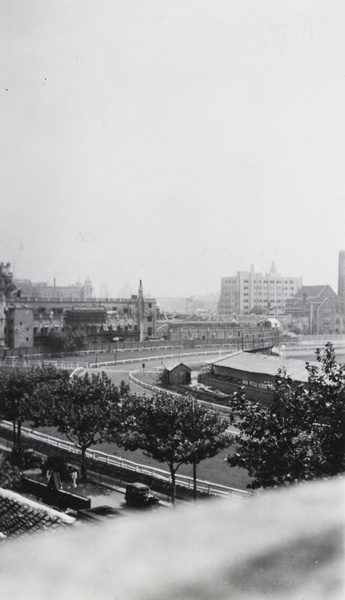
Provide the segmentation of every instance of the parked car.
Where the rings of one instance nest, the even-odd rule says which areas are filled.
[[[159,501],[158,497],[153,494],[148,486],[144,484],[140,483],[132,483],[126,485],[125,500],[128,506],[143,507],[157,505]]]

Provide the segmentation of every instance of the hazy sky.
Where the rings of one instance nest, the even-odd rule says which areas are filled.
[[[345,5],[343,0],[31,0],[0,0],[1,29],[0,34],[1,196],[0,261],[14,263],[15,276],[65,285],[91,277],[97,295],[101,284],[107,280],[111,294],[117,295],[126,280],[135,287],[141,277],[145,291],[155,295],[180,295],[219,292],[221,278],[249,268],[252,262],[259,272],[268,270],[273,259],[282,275],[302,276],[305,284],[329,283],[337,290],[338,251],[345,248]]]

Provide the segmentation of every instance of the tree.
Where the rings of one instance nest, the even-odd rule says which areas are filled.
[[[344,452],[345,432],[344,406],[345,392],[345,366],[336,363],[334,349],[331,344],[327,344],[324,351],[317,350],[316,355],[318,365],[305,364],[308,374],[308,385],[296,384],[282,371],[278,372],[273,385],[273,401],[271,406],[265,408],[247,398],[243,387],[235,396],[231,408],[230,422],[236,424],[240,431],[234,452],[228,459],[230,466],[238,466],[246,468],[253,480],[249,487],[253,488],[278,486],[288,482],[318,478],[335,475],[345,470]]]
[[[175,503],[176,473],[181,464],[197,464],[204,459],[215,456],[219,452],[230,444],[230,438],[225,432],[228,426],[227,421],[216,412],[197,402],[192,398],[187,396],[180,398],[164,392],[159,392],[150,397],[133,395],[124,403],[123,412],[125,427],[125,431],[122,438],[116,442],[127,450],[135,450],[139,448],[147,455],[162,463],[166,463],[170,471],[172,488],[172,502]]]
[[[52,351],[57,353],[79,351],[86,347],[88,340],[86,332],[82,328],[74,329],[68,328],[62,332],[49,331],[45,337],[45,343],[50,347]]]
[[[4,454],[0,452],[0,487],[5,489],[20,490],[22,481],[23,474],[21,470],[16,466],[12,466],[10,461],[8,459]]]
[[[46,367],[34,367],[28,370],[24,370],[15,369],[9,372],[3,374],[0,380],[0,418],[11,421],[13,425],[13,439],[14,451],[18,453],[21,443],[21,431],[22,423],[31,419],[33,402],[35,394],[39,386],[43,385],[47,386],[64,377],[63,372],[58,370],[51,366]]]
[[[129,387],[122,382],[120,387],[115,386],[105,373],[89,375],[87,372],[84,376],[73,376],[63,381],[57,383],[48,400],[42,410],[38,411],[34,420],[34,425],[52,425],[57,427],[58,431],[64,434],[81,452],[81,478],[86,479],[86,451],[90,446],[102,443],[106,438],[109,427],[114,434],[121,429],[121,401],[129,394]]]

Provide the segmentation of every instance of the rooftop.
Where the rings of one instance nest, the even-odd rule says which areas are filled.
[[[239,371],[255,373],[262,375],[275,376],[279,369],[285,369],[288,376],[295,381],[308,382],[308,373],[305,366],[306,361],[297,359],[287,358],[278,356],[240,351],[226,357],[212,361],[212,364],[223,367]],[[316,364],[316,361],[308,361],[312,364]]]
[[[53,530],[72,525],[76,519],[54,509],[36,502],[10,490],[0,488],[0,543],[7,540],[42,531]]]

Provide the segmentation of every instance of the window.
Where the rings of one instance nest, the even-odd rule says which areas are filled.
[[[150,316],[152,315],[148,316],[147,320],[149,321],[147,322],[152,322],[152,316]]]

